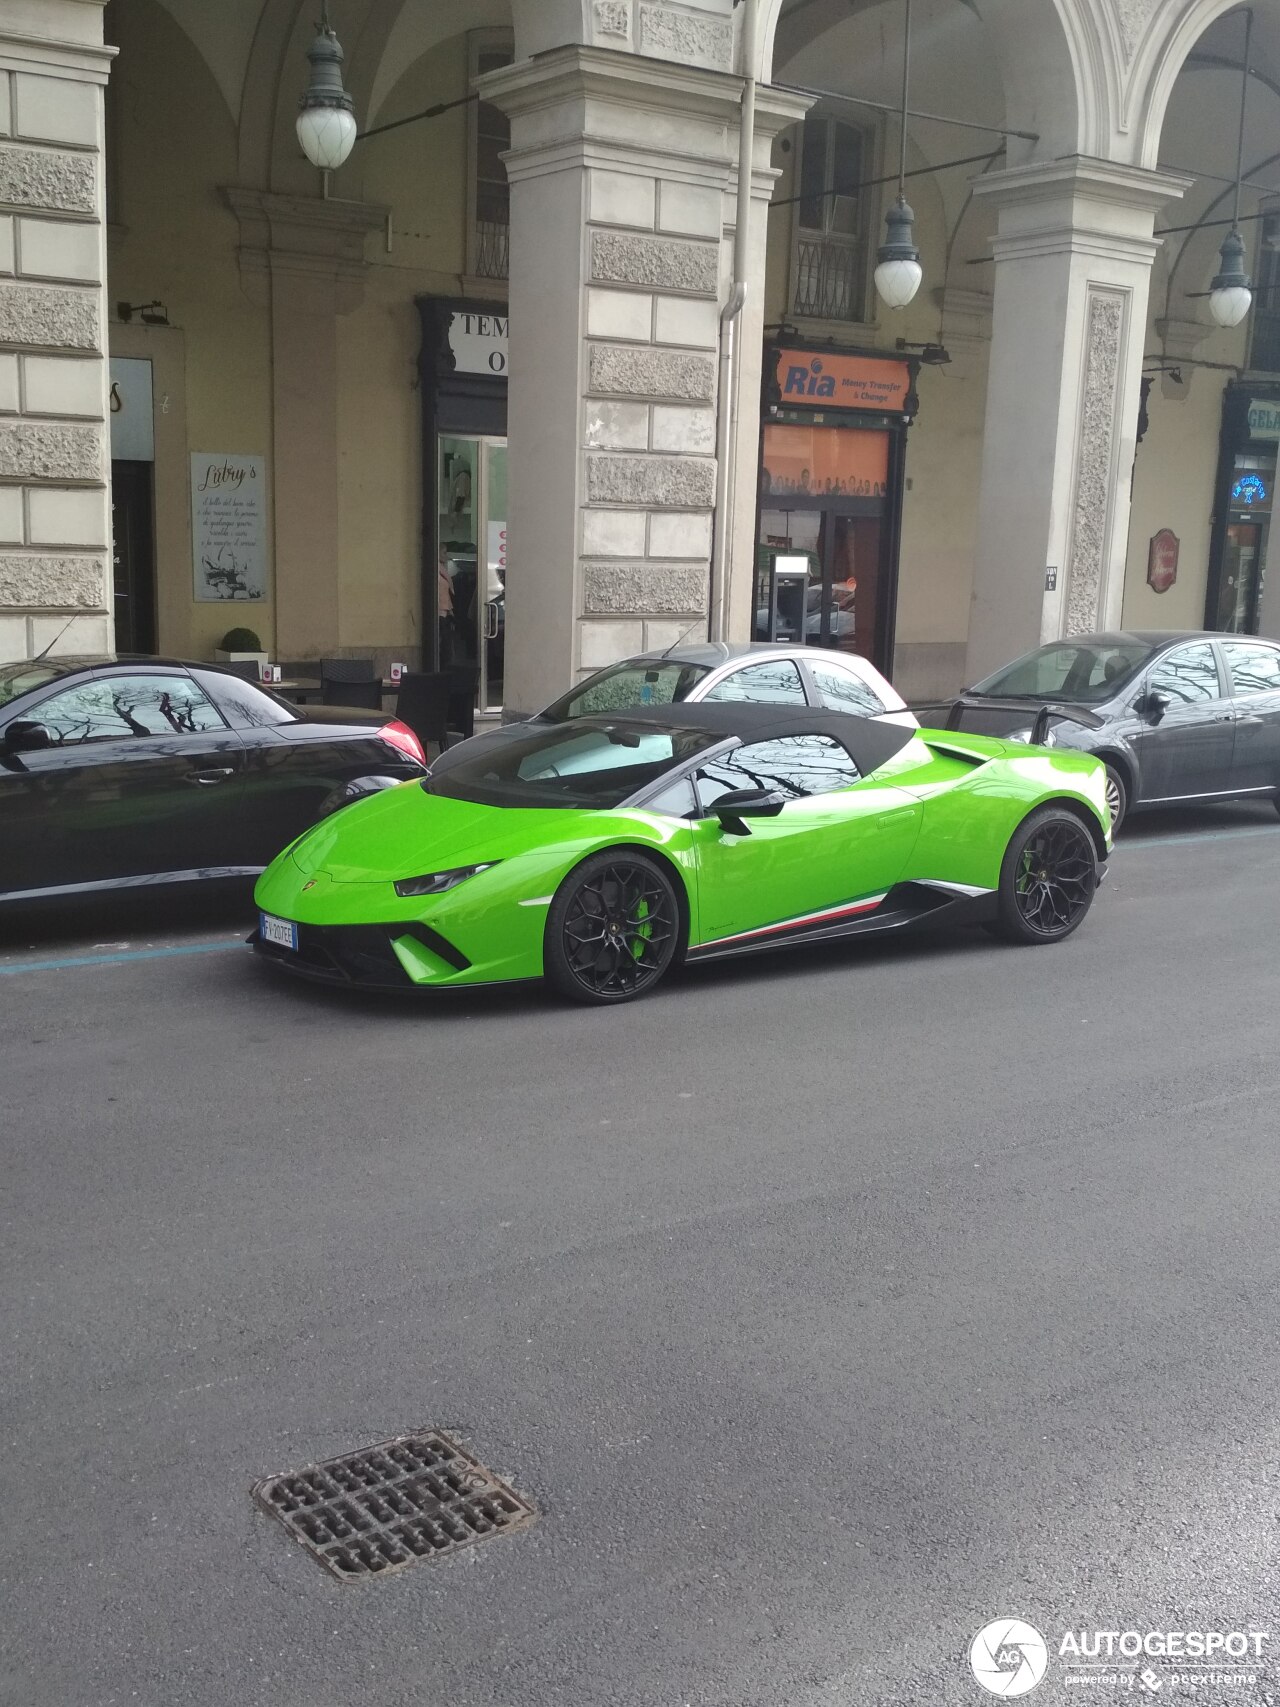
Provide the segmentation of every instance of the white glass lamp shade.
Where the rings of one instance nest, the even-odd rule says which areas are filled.
[[[1216,288],[1210,293],[1209,304],[1214,321],[1221,327],[1230,329],[1238,326],[1248,314],[1252,303],[1252,291],[1244,285],[1235,284],[1229,286]]]
[[[1244,268],[1244,242],[1237,228],[1233,227],[1221,244],[1219,273],[1211,280],[1209,304],[1213,319],[1221,328],[1232,328],[1238,326],[1249,312],[1252,301],[1252,292],[1249,278]]]
[[[905,308],[915,297],[922,281],[923,274],[920,261],[912,259],[891,259],[882,261],[877,265],[874,275],[875,285],[878,295],[887,308],[897,310]]]
[[[346,106],[308,105],[299,112],[295,127],[299,142],[308,160],[322,170],[337,170],[350,155],[357,136],[357,125],[353,114]]]
[[[886,238],[877,253],[878,264],[874,276],[877,293],[887,308],[897,310],[906,307],[916,295],[923,277],[918,250],[914,243],[914,214],[901,194],[886,213]]]

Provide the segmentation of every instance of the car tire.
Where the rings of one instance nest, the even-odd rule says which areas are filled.
[[[544,941],[544,971],[549,982],[563,996],[583,1004],[608,1005],[635,999],[653,990],[679,955],[682,917],[672,879],[657,861],[628,848],[593,855],[569,873],[558,889],[549,908]]]
[[[1124,776],[1108,762],[1106,767],[1106,793],[1112,821],[1112,835],[1117,834],[1127,815],[1129,800],[1128,789]]]
[[[1060,941],[1076,930],[1088,912],[1097,889],[1098,871],[1096,850],[1089,830],[1077,815],[1062,808],[1048,807],[1035,811],[1018,827],[1006,850],[1000,874],[995,930],[1004,940],[1023,945],[1041,945]]]

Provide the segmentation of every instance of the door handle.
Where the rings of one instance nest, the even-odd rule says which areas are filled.
[[[222,767],[187,773],[184,780],[190,783],[202,786],[212,786],[234,774],[234,767]]]
[[[1217,714],[1213,721],[1220,723],[1230,723],[1235,721],[1235,713],[1229,713]]]

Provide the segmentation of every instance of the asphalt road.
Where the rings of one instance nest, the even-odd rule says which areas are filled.
[[[1117,1700],[1127,1691],[1068,1683],[1056,1650],[1065,1630],[1270,1630],[1279,1655],[1280,1177],[1280,824],[1270,807],[1143,822],[1123,841],[1093,915],[1070,943],[1046,951],[998,947],[979,933],[829,949],[697,971],[625,1012],[570,1011],[536,991],[479,994],[425,1006],[362,1002],[282,981],[238,947],[235,910],[12,929],[0,952],[2,1200],[0,1700],[26,1707],[403,1707],[982,1707],[965,1655],[976,1630],[999,1614],[1028,1619],[1055,1651],[1034,1702]],[[425,1425],[450,1428],[541,1508],[535,1527],[381,1580],[335,1583],[249,1497],[253,1480]],[[1159,1664],[1160,1700],[1280,1701],[1280,1667],[1268,1656],[1255,1683],[1209,1682],[1189,1697]]]

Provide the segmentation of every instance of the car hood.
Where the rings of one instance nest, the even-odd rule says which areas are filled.
[[[528,809],[496,807],[427,793],[418,780],[382,791],[334,814],[301,838],[290,850],[293,863],[306,875],[322,873],[338,884],[390,882],[482,861],[495,861],[528,851],[563,834],[581,814],[571,809]]]

